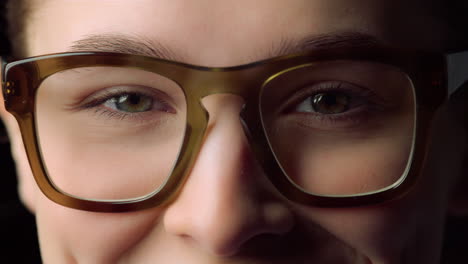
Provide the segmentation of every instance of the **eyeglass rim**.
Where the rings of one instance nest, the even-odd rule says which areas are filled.
[[[257,157],[261,157],[265,174],[282,194],[292,201],[307,205],[322,207],[346,207],[370,205],[395,199],[407,193],[416,182],[424,163],[429,128],[436,109],[447,97],[447,59],[440,53],[415,53],[387,48],[371,49],[346,49],[329,50],[322,52],[308,52],[283,56],[239,66],[220,68],[210,68],[137,55],[114,53],[91,52],[58,53],[24,59],[7,64],[3,72],[4,80],[3,90],[6,109],[15,116],[19,124],[28,158],[36,181],[42,192],[50,199],[59,204],[76,209],[99,212],[123,212],[140,210],[157,206],[170,202],[177,194],[187,178],[199,150],[208,120],[207,114],[199,105],[191,104],[187,106],[193,116],[187,118],[187,128],[181,153],[167,184],[161,191],[150,196],[129,200],[102,201],[81,199],[64,193],[56,187],[48,176],[40,154],[40,149],[36,134],[35,117],[34,113],[35,93],[39,86],[50,74],[80,65],[76,58],[87,58],[92,61],[98,58],[108,58],[120,59],[131,65],[136,62],[154,63],[169,66],[171,70],[180,69],[194,73],[219,76],[248,71],[266,75],[302,62],[338,58],[351,58],[365,60],[375,60],[400,67],[413,80],[417,101],[417,118],[414,156],[405,179],[398,185],[383,191],[362,195],[353,195],[337,197],[314,195],[298,190],[283,173],[275,159],[264,134],[259,133],[248,139]],[[244,118],[257,131],[261,131],[258,113],[246,110]],[[190,94],[193,89],[180,85],[188,97],[200,98],[221,91],[211,89],[194,95]],[[230,88],[224,88],[224,92],[240,92],[233,89],[243,87],[240,94],[252,98],[251,87],[236,84]],[[226,87],[224,84],[215,87]],[[426,89],[429,85],[433,89]]]

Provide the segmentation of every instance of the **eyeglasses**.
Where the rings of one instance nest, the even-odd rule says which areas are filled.
[[[284,196],[295,202],[319,207],[342,207],[366,205],[383,202],[404,195],[416,181],[423,165],[430,124],[435,111],[447,97],[447,64],[445,55],[428,53],[410,53],[382,48],[349,48],[317,51],[279,57],[236,67],[209,68],[135,55],[93,52],[63,53],[30,58],[9,63],[5,66],[3,91],[7,110],[15,116],[19,124],[28,157],[36,182],[44,194],[54,202],[76,209],[103,212],[133,211],[153,207],[171,201],[183,185],[202,145],[209,118],[201,100],[209,95],[227,93],[242,97],[245,103],[239,116],[253,152],[264,173]],[[452,79],[465,77],[459,74]]]

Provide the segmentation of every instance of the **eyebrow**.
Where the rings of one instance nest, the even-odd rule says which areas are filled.
[[[371,35],[358,32],[349,31],[347,32],[343,32],[320,34],[308,36],[301,39],[283,39],[277,44],[273,46],[269,55],[273,57],[278,56],[312,50],[321,50],[343,48],[369,48],[385,46],[383,42],[376,37]]]
[[[98,34],[88,35],[82,39],[73,42],[69,49],[72,52],[81,52],[85,51],[102,52],[122,53],[129,54],[140,55],[176,61],[182,59],[177,56],[175,52],[168,47],[157,41],[140,36],[127,35],[121,34],[107,33],[109,34]]]
[[[121,53],[147,56],[174,61],[183,61],[183,57],[174,50],[155,40],[135,35],[128,35],[117,33],[107,33],[105,34],[98,34],[88,35],[83,38],[73,42],[69,49],[72,52],[80,52],[87,51]],[[304,51],[320,49],[350,48],[354,47],[365,48],[384,46],[384,44],[377,38],[371,35],[358,32],[339,32],[332,33],[313,35],[298,39],[282,38],[279,42],[273,43],[269,50],[263,59],[285,55]]]

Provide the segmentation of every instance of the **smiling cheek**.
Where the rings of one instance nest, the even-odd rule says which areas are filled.
[[[157,229],[161,213],[160,209],[155,209],[129,213],[123,213],[109,214],[88,212],[66,208],[52,202],[41,194],[37,202],[36,218],[38,227],[38,233],[43,259],[47,259],[52,263],[114,263],[126,252],[137,246],[147,236]]]
[[[305,206],[297,206],[297,213],[304,225],[308,225],[312,222],[346,244],[351,246],[358,252],[366,256],[374,263],[439,263],[440,251],[442,240],[443,228],[446,206],[439,186],[433,184],[433,176],[428,173],[423,176],[426,181],[420,181],[410,193],[400,199],[373,206],[349,208],[317,208],[313,210]]]

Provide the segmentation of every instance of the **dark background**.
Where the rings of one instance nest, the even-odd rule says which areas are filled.
[[[1,179],[0,204],[0,238],[2,242],[0,242],[0,263],[41,263],[38,245],[34,218],[19,201],[17,190],[17,185],[14,168],[10,153],[9,144],[5,135],[3,125],[0,121],[0,175]]]

